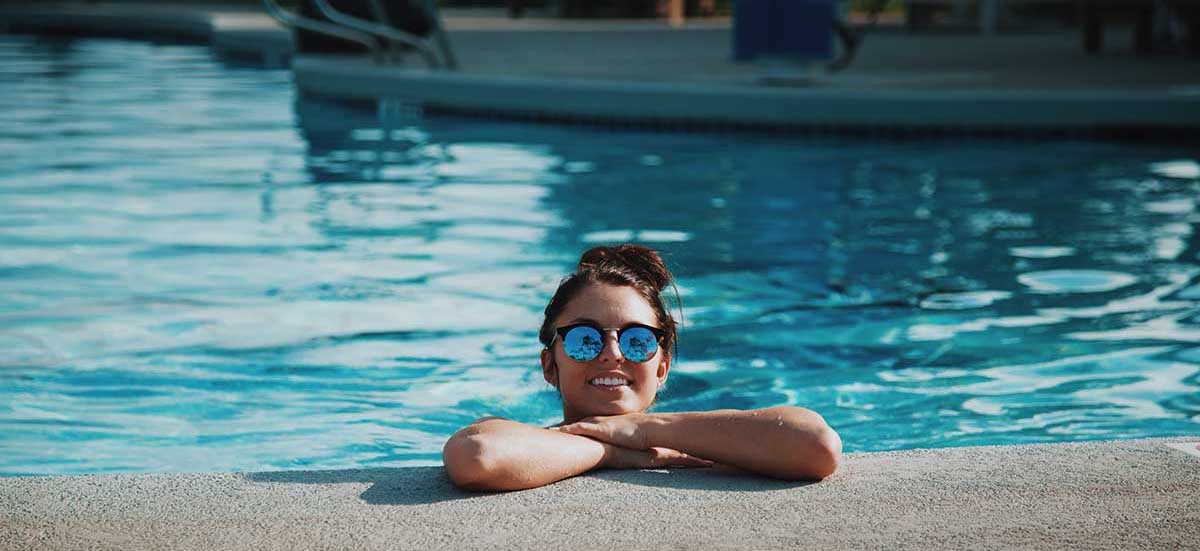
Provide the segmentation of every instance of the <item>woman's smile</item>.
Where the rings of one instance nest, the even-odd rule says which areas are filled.
[[[618,390],[624,387],[628,387],[631,382],[628,377],[622,374],[611,374],[607,375],[603,375],[592,378],[587,381],[589,385],[606,390]]]

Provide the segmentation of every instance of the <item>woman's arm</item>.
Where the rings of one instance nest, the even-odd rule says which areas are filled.
[[[782,406],[757,410],[720,410],[705,412],[634,414],[591,418],[555,429],[564,432],[591,437],[611,444],[637,449],[653,446],[668,447],[690,455],[770,476],[785,479],[820,480],[832,474],[840,461],[841,441],[836,432],[828,426],[819,414],[803,408]]]
[[[586,437],[536,427],[496,417],[487,417],[479,420],[455,433],[444,446],[443,461],[448,475],[457,486],[470,490],[516,490],[537,487],[575,476],[600,467],[621,468],[646,468],[668,466],[710,466],[710,462],[667,449],[631,450]]]

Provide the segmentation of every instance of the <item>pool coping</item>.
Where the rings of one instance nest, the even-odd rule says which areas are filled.
[[[0,10],[8,28],[28,32],[66,32],[168,37],[209,43],[221,55],[251,59],[269,66],[282,66],[291,61],[298,88],[306,93],[340,99],[390,100],[412,104],[428,112],[592,124],[611,124],[670,129],[745,129],[847,133],[893,132],[908,135],[982,134],[987,135],[1053,135],[1142,138],[1190,139],[1200,135],[1200,87],[1187,86],[1134,90],[1078,89],[1017,90],[935,89],[862,90],[833,87],[775,86],[693,82],[642,82],[616,78],[573,78],[435,71],[407,66],[380,66],[360,57],[294,55],[290,33],[274,24],[225,12],[198,7],[158,10],[133,5],[107,4]]]
[[[818,483],[779,481],[738,473],[703,470],[600,471],[532,490],[508,493],[467,493],[452,487],[440,467],[207,474],[128,474],[0,478],[0,548],[39,550],[66,549],[323,549],[330,548],[579,549],[622,548],[652,549],[873,548],[906,549],[1181,549],[1200,541],[1200,459],[1170,446],[1186,442],[1200,444],[1198,436],[1114,441],[949,448],[846,454],[837,473]]]
[[[299,88],[326,97],[409,102],[429,110],[488,115],[508,114],[522,118],[676,127],[810,128],[833,132],[881,126],[940,132],[971,128],[1000,132],[1007,130],[1048,131],[1067,128],[1084,129],[1152,128],[1182,130],[1200,128],[1200,95],[1173,92],[1125,91],[869,91],[692,84],[688,85],[626,81],[481,75],[401,67],[379,67],[359,57],[296,55],[292,65]]]

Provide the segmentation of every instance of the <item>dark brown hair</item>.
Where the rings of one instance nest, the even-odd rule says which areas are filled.
[[[676,340],[676,322],[667,307],[662,295],[667,286],[672,287],[679,305],[678,290],[674,285],[672,276],[658,253],[647,247],[631,244],[623,244],[615,246],[598,246],[585,251],[579,261],[576,271],[562,280],[545,310],[545,317],[539,333],[539,340],[545,347],[549,347],[555,335],[555,321],[569,302],[573,299],[589,284],[602,283],[633,288],[652,306],[658,319],[658,325],[666,334],[661,345],[666,354],[672,354]]]

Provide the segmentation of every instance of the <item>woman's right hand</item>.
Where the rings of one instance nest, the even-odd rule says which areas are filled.
[[[639,469],[673,467],[712,467],[714,463],[708,460],[688,455],[684,453],[673,449],[661,447],[652,447],[645,450],[635,450],[605,443],[605,456],[601,467],[616,469]]]

